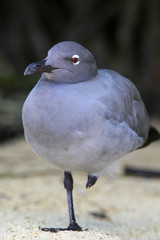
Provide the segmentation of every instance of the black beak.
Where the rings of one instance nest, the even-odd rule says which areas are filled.
[[[46,72],[51,73],[54,68],[50,65],[45,65],[46,61],[45,58],[44,60],[37,62],[31,63],[25,70],[24,75],[33,75],[31,74]]]

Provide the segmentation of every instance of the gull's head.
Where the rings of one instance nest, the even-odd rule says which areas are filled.
[[[97,71],[97,66],[94,58],[92,54],[85,48],[79,44],[71,41],[65,41],[59,43],[55,45],[48,51],[48,55],[44,60],[37,62],[31,63],[26,69],[24,73],[24,75],[29,75],[37,73],[44,73],[46,79],[51,81],[65,83],[74,83],[84,81],[86,81],[93,78],[97,75],[98,69]]]

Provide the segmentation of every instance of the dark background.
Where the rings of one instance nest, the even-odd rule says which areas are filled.
[[[127,0],[123,1],[117,0],[52,0],[1,0],[0,13],[0,94],[0,140],[7,138],[7,136],[14,135],[18,132],[22,132],[21,117],[21,108],[25,98],[40,76],[28,77],[24,77],[23,73],[27,65],[34,61],[45,58],[49,49],[58,42],[65,40],[70,40],[78,42],[90,50],[95,57],[99,68],[111,68],[121,73],[133,81],[139,90],[151,117],[160,117],[160,17],[160,0]]]

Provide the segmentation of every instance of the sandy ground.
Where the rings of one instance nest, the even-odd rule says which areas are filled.
[[[147,168],[160,169],[160,141],[152,144],[146,148],[132,153],[119,161],[119,169],[114,178],[110,178],[103,177],[98,180],[95,186],[90,189],[85,189],[87,177],[85,173],[73,173],[74,183],[74,194],[75,208],[77,220],[80,226],[89,230],[81,232],[65,232],[53,233],[40,231],[38,227],[66,227],[68,224],[68,213],[66,197],[66,193],[63,187],[63,172],[47,162],[40,159],[33,154],[23,138],[20,138],[0,145],[0,152],[0,239],[10,240],[35,239],[54,239],[61,240],[65,239],[70,240],[78,239],[97,240],[126,240],[136,239],[141,240],[160,239],[160,178],[149,178],[131,177],[123,175],[123,168],[126,163],[135,166],[139,166]],[[160,127],[160,122],[155,122],[156,126]]]

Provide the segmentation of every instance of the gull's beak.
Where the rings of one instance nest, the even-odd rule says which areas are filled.
[[[43,60],[38,62],[31,63],[25,70],[24,75],[31,75],[37,73],[41,73],[46,72],[51,73],[54,68],[50,65],[45,65],[46,61],[46,59]]]

